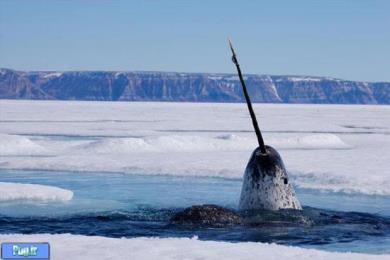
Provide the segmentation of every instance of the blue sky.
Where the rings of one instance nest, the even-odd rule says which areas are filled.
[[[0,67],[4,67],[22,70],[148,70],[194,72],[220,72],[235,73],[226,40],[230,35],[237,50],[240,63],[245,73],[329,76],[353,80],[374,81],[390,81],[390,1],[382,0],[360,0],[244,1],[201,1],[177,1],[147,0],[143,1],[97,0],[93,1],[83,0],[42,1],[28,0],[0,0]]]

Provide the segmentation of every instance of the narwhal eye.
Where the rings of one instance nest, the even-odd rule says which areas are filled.
[[[284,180],[284,184],[288,184],[288,179],[287,178],[283,178]]]

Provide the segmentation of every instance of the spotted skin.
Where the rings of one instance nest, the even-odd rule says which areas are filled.
[[[267,155],[261,154],[259,147],[254,151],[249,161],[245,171],[239,205],[239,210],[265,209],[267,210],[294,209],[301,210],[302,208],[295,194],[293,187],[289,182],[287,172],[279,153],[273,148],[269,146],[266,146]]]

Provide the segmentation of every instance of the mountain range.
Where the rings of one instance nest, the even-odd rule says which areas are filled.
[[[28,99],[51,100],[82,100],[105,101],[176,101],[199,102],[243,102],[243,97],[239,80],[237,76],[233,74],[194,73],[164,72],[124,72],[102,71],[71,71],[67,72],[47,71],[18,71],[10,69],[0,69],[0,99]],[[341,104],[390,104],[390,82],[363,82],[344,80],[326,77],[298,76],[279,76],[250,74],[244,76],[250,96],[253,102],[275,103],[318,103]]]

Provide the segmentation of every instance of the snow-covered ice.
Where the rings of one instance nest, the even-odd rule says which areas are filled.
[[[101,102],[23,101],[0,100],[0,169],[31,169],[117,172],[144,174],[159,174],[205,176],[217,176],[231,178],[241,178],[249,156],[257,144],[245,104],[173,103]],[[275,147],[281,153],[294,185],[305,188],[368,194],[390,195],[390,174],[388,165],[390,144],[390,106],[255,104],[255,108],[266,143]]]
[[[46,202],[53,201],[68,201],[72,199],[73,195],[72,191],[56,187],[43,185],[31,184],[14,183],[6,182],[0,182],[0,201],[9,201],[22,200],[27,201],[42,201]]]
[[[240,243],[219,242],[211,241],[202,241],[195,238],[148,238],[118,239],[93,236],[83,236],[66,234],[58,235],[14,235],[0,235],[0,242],[12,241],[13,242],[34,242],[41,241],[50,243],[51,258],[56,260],[65,259],[140,259],[144,260],[155,259],[167,260],[198,259],[222,259],[226,260],[255,259],[298,259],[302,260],[323,259],[343,259],[347,260],[352,259],[390,259],[389,255],[373,255],[353,253],[344,253],[328,252],[317,250],[263,243],[256,243],[252,242]]]
[[[23,136],[14,135],[10,135],[0,134],[0,156],[25,155],[38,155],[47,152],[43,147],[30,140],[30,139]]]

